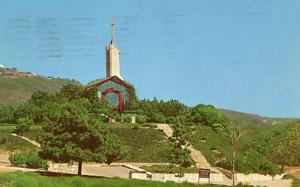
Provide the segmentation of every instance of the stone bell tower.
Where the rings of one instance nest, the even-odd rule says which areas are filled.
[[[123,80],[120,73],[120,60],[119,58],[120,52],[116,45],[115,41],[114,30],[115,23],[114,22],[114,18],[112,21],[112,38],[110,43],[106,47],[106,77],[118,76],[119,78]]]

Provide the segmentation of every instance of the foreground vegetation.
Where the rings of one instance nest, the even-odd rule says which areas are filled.
[[[242,134],[238,151],[237,162],[237,171],[247,173],[254,172],[261,173],[280,172],[280,167],[276,166],[277,161],[273,154],[281,140],[286,137],[289,132],[293,131],[294,127],[298,125],[298,121],[294,122],[288,122],[272,126],[249,126],[242,128]],[[167,153],[169,152],[170,148],[168,141],[164,136],[163,132],[157,130],[150,126],[150,128],[145,128],[141,125],[125,124],[118,123],[120,124],[110,124],[106,125],[107,129],[112,133],[117,134],[120,138],[124,146],[128,149],[128,154],[119,162],[169,162],[169,157]],[[196,149],[200,150],[212,165],[230,169],[230,167],[225,158],[230,155],[230,147],[225,138],[216,133],[213,128],[205,126],[191,126],[189,132],[188,140],[193,144]],[[28,142],[17,137],[11,136],[10,134],[16,126],[6,124],[4,126],[0,125],[0,137],[5,137],[7,141],[0,143],[0,149],[8,151],[39,151],[36,147],[32,145]],[[33,126],[30,131],[23,135],[36,140],[39,134],[41,134],[41,128],[37,126]],[[167,167],[160,167],[158,168],[148,168],[152,171],[159,170],[168,172],[174,170]],[[189,169],[185,169],[185,172],[189,172]],[[298,165],[295,163],[291,165]]]
[[[159,187],[199,187],[197,186],[206,187],[222,187],[222,185],[202,185],[186,183],[178,184],[180,183],[166,182],[166,183],[150,181],[121,179],[116,178],[112,179],[102,178],[92,178],[75,176],[71,177],[50,177],[42,176],[37,173],[26,173],[17,172],[13,173],[0,173],[0,186],[19,187],[74,187],[72,186],[81,187],[95,187],[99,186],[104,187]],[[243,186],[242,184],[237,186]]]
[[[300,155],[296,153],[296,152],[281,158],[274,156],[278,148],[278,146],[290,133],[295,131],[295,128],[300,126],[300,121],[296,121],[284,122],[281,124],[270,126],[266,126],[248,125],[241,128],[241,138],[240,138],[236,164],[237,166],[237,171],[247,173],[254,172],[266,174],[280,173],[280,168],[278,166],[282,160],[286,160],[286,164],[295,166],[299,165]],[[195,148],[201,151],[212,165],[218,166],[229,169],[230,167],[226,159],[230,154],[230,147],[228,143],[226,143],[225,138],[219,135],[213,128],[205,126],[190,127],[191,135],[188,140],[195,146]],[[292,148],[293,150],[297,151],[297,148]]]
[[[153,126],[149,125],[145,125],[143,126],[123,123],[116,123],[114,124],[106,124],[105,126],[109,132],[118,135],[123,145],[127,148],[128,152],[119,162],[155,162],[162,163],[169,162],[169,155],[164,153],[169,151],[170,147],[168,141],[165,137],[163,132],[153,128]],[[0,151],[17,152],[29,152],[33,151],[36,152],[40,149],[25,140],[11,135],[14,131],[17,125],[13,124],[0,124],[0,140],[4,138],[3,142],[0,141]],[[39,138],[42,133],[41,126],[31,126],[30,131],[24,133],[23,136],[27,137],[32,140],[38,141]],[[145,126],[149,126],[152,128],[146,127]]]
[[[275,171],[278,172],[280,168],[276,166],[276,158],[272,158],[272,153],[275,151],[278,144],[297,124],[297,122],[289,122],[278,125],[261,127],[255,126],[247,126],[242,129],[242,135],[238,151],[237,166],[237,171],[248,173],[252,172],[267,173]],[[126,148],[128,149],[128,154],[119,162],[169,162],[169,155],[164,153],[169,152],[170,147],[167,140],[164,136],[163,132],[153,128],[144,128],[139,125],[127,124],[123,124],[110,124],[106,125],[108,131],[118,135]],[[195,148],[201,151],[212,165],[218,166],[229,169],[231,169],[225,159],[230,153],[230,147],[225,138],[217,134],[211,127],[203,126],[199,126],[195,127],[190,127],[189,140]],[[0,149],[7,151],[39,151],[36,147],[32,145],[28,142],[19,138],[10,135],[10,134],[16,126],[5,124],[4,126],[0,125],[0,137],[5,137],[6,141],[0,144]],[[40,126],[33,126],[31,131],[26,133],[23,135],[32,139],[36,139],[41,132]],[[152,171],[159,170],[168,172],[174,170],[167,167],[149,168]],[[185,169],[185,172],[189,172],[189,169]]]
[[[229,144],[224,137],[218,135],[212,128],[208,127],[196,127],[189,139],[191,143],[195,146],[195,148],[201,151],[207,159],[211,165],[221,167],[230,170],[231,166],[227,159],[231,154],[231,149]],[[255,150],[251,149],[245,151],[243,148],[246,146],[240,143],[237,153],[236,170],[239,172],[249,173],[254,172],[259,173],[263,173],[263,174],[272,172],[279,173],[279,169],[276,165],[269,161],[268,161],[266,157],[258,153]]]

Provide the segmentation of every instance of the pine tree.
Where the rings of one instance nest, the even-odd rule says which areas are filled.
[[[188,145],[186,139],[187,132],[185,127],[182,125],[178,123],[176,123],[173,128],[173,133],[172,137],[170,137],[171,144],[172,146],[171,154],[171,159],[172,163],[180,165],[179,166],[179,176],[181,177],[183,176],[183,172],[182,168],[190,166],[192,163],[192,161],[190,157],[190,152],[187,148]]]
[[[124,149],[116,136],[114,141],[111,140],[112,137],[106,132],[100,120],[90,113],[89,108],[90,103],[88,99],[82,99],[70,100],[63,98],[56,102],[51,104],[48,111],[45,115],[46,120],[43,125],[43,133],[40,141],[41,145],[41,150],[39,154],[42,158],[62,163],[69,162],[78,162],[78,174],[81,175],[82,171],[82,163],[87,161],[92,162],[111,162],[122,158]],[[110,151],[114,148],[114,152]]]

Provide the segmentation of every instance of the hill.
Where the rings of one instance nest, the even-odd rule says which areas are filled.
[[[295,120],[292,118],[280,118],[266,117],[255,114],[246,113],[240,112],[235,111],[226,109],[219,109],[225,116],[236,124],[240,126],[255,125],[272,125],[279,124],[279,123],[291,120]]]
[[[65,85],[69,83],[80,84],[78,81],[71,80],[51,77],[46,77],[38,75],[34,73],[28,72],[24,72],[15,68],[6,68],[0,67],[0,104],[9,104],[16,105],[21,103],[28,99],[34,91],[40,90],[54,92],[59,90]]]
[[[237,171],[248,173],[254,172],[259,173],[267,173],[276,170],[276,164],[278,160],[272,156],[277,147],[290,133],[294,131],[296,127],[300,125],[300,121],[298,120],[283,122],[277,125],[249,125],[241,127],[241,135],[237,155],[237,163],[236,167]],[[219,166],[230,170],[230,166],[226,160],[226,157],[230,156],[231,152],[231,148],[227,139],[217,133],[213,128],[205,126],[199,125],[200,126],[190,127],[191,134],[188,138],[191,143],[194,147],[202,152],[212,166]],[[297,167],[300,163],[289,163]],[[297,155],[292,155],[295,157],[300,157]]]

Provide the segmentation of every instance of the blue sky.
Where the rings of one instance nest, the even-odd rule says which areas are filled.
[[[177,99],[191,106],[201,103],[214,105],[218,107],[269,116],[300,117],[300,1],[296,0],[283,1],[277,0],[191,0],[187,1],[179,0],[121,0],[117,1],[85,0],[0,0],[0,64],[9,67],[14,67],[48,76],[52,76],[76,79],[85,84],[92,80],[105,76],[105,45],[109,42],[111,33],[110,25],[112,17],[115,17],[116,27],[116,41],[121,51],[121,71],[124,78],[135,85],[138,95],[142,98]]]

